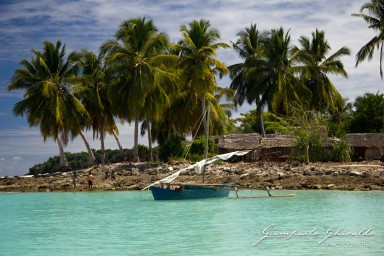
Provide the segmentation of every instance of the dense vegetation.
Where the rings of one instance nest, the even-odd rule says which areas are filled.
[[[377,133],[384,132],[384,94],[378,94],[367,93],[362,96],[357,97],[354,103],[346,103],[344,107],[337,113],[333,115],[314,111],[309,111],[313,115],[317,113],[322,119],[323,124],[327,130],[327,135],[334,137],[342,137],[348,133]],[[266,134],[282,133],[287,134],[294,128],[289,126],[302,127],[304,123],[296,123],[299,121],[292,118],[296,115],[297,120],[297,107],[290,117],[286,117],[268,112],[263,112],[263,120]],[[260,117],[255,110],[251,110],[250,112],[241,114],[241,117],[235,119],[234,121],[239,124],[239,132],[242,133],[261,132],[260,121]],[[305,114],[303,109],[301,115]]]
[[[35,165],[29,169],[29,174],[34,175],[39,174],[50,173],[54,173],[59,170],[60,156],[55,156],[48,159],[48,160],[42,163]],[[89,167],[89,160],[87,152],[74,153],[66,152],[65,154],[68,160],[69,166],[71,166],[71,170],[77,170],[84,169]],[[126,156],[132,154],[132,150],[124,149],[122,153],[120,150],[114,150],[107,149],[105,152],[105,163],[114,163],[121,162],[126,159]],[[101,162],[101,156],[102,154],[101,150],[94,150],[93,149],[97,164]],[[145,147],[141,147],[142,151],[146,153]]]
[[[160,146],[159,158],[165,161],[172,157],[185,155],[180,144],[187,136],[203,136],[204,149],[203,156],[208,157],[209,136],[237,132],[260,132],[264,137],[266,133],[294,133],[297,138],[297,148],[305,148],[305,160],[317,159],[309,146],[320,143],[320,138],[325,134],[341,137],[348,132],[383,132],[383,95],[366,94],[358,98],[353,105],[344,100],[328,75],[348,76],[341,59],[351,52],[346,46],[333,51],[323,32],[315,28],[309,37],[305,35],[300,36],[298,45],[294,45],[289,31],[281,27],[262,31],[254,23],[237,34],[237,40],[230,45],[220,41],[220,33],[206,19],[196,20],[180,27],[181,41],[172,44],[167,36],[156,28],[154,22],[143,17],[124,20],[117,29],[114,37],[101,45],[98,54],[87,50],[67,53],[65,46],[59,41],[55,43],[45,41],[42,51],[32,50],[33,58],[21,61],[8,86],[8,90],[25,89],[24,98],[14,106],[14,113],[19,116],[26,116],[30,126],[38,126],[44,139],[51,138],[59,144],[59,167],[76,167],[82,165],[77,162],[68,163],[69,155],[64,154],[64,147],[74,138],[80,136],[86,145],[89,164],[111,162],[103,144],[106,133],[113,135],[122,151],[115,120],[134,123],[134,136],[133,161],[139,161],[139,147],[138,142],[139,130],[148,136],[148,160],[153,162],[152,142],[157,142]],[[380,34],[361,48],[356,57],[356,65],[372,58],[375,49],[382,51],[384,14],[384,0],[372,0],[362,6],[360,15],[355,13]],[[228,66],[216,58],[217,51],[232,48],[239,56],[240,62]],[[255,110],[244,114],[237,128],[235,120],[231,120],[231,110],[245,102],[255,105]],[[100,139],[100,153],[93,153],[83,133],[89,130],[93,132],[94,139]],[[228,74],[231,79],[230,89],[217,86],[217,79]],[[190,157],[195,154],[191,147]]]
[[[205,139],[201,137],[196,139],[192,144],[187,145],[183,136],[173,136],[165,143],[160,147],[154,149],[155,155],[159,157],[161,161],[167,162],[168,161],[185,157],[187,159],[193,161],[201,160],[204,154],[205,144]],[[90,166],[88,154],[84,152],[74,153],[66,152],[65,154],[71,169],[60,169],[60,157],[58,156],[51,157],[45,162],[35,165],[29,169],[29,174],[33,175],[49,173],[54,173],[59,171],[78,170],[87,168]],[[105,163],[115,163],[125,161],[133,161],[133,149],[115,150],[106,149],[104,152]],[[139,145],[139,155],[146,160],[149,158],[148,154],[149,152],[147,147],[143,145]],[[95,158],[95,163],[93,164],[101,163],[103,151],[99,150],[93,150]],[[210,156],[214,154],[216,150],[216,146],[213,140],[209,140],[209,154]]]

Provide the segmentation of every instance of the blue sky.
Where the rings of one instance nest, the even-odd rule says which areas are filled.
[[[368,29],[366,24],[362,19],[350,16],[354,13],[358,13],[361,7],[367,0],[240,0],[161,0],[112,0],[108,1],[100,0],[73,1],[49,0],[32,1],[10,0],[1,0],[0,5],[0,152],[0,176],[25,174],[31,166],[58,154],[58,146],[51,140],[43,141],[38,128],[30,128],[24,118],[14,116],[12,112],[14,104],[22,99],[23,91],[8,92],[6,88],[14,71],[18,67],[21,59],[30,59],[32,48],[41,50],[45,39],[54,42],[59,40],[66,45],[68,51],[86,48],[97,52],[100,45],[105,41],[112,38],[121,22],[129,18],[144,17],[153,20],[158,29],[166,33],[172,42],[176,42],[180,37],[180,26],[188,23],[195,19],[207,18],[220,32],[222,41],[229,43],[236,40],[236,34],[252,23],[262,30],[267,30],[280,27],[290,31],[292,42],[297,45],[298,38],[302,35],[310,38],[314,29],[324,30],[327,39],[334,52],[345,45],[351,49],[352,55],[342,59],[349,76],[348,80],[335,76],[332,80],[343,97],[351,101],[367,92],[375,93],[381,90],[382,84],[379,74],[379,62],[377,53],[371,62],[365,62],[355,68],[355,56],[358,50],[374,36],[374,32]],[[131,148],[133,144],[133,128],[127,124],[119,125],[121,142],[125,148]],[[229,66],[240,60],[231,49],[219,51],[218,58]],[[85,151],[84,145],[79,138],[66,147],[66,151],[76,152]],[[117,148],[116,142],[111,137],[107,137],[106,147]],[[246,105],[239,109],[235,115],[249,111],[250,106]],[[221,87],[229,86],[229,79],[218,80]],[[92,148],[100,149],[99,141],[91,141]],[[140,139],[141,144],[147,144],[145,137]]]

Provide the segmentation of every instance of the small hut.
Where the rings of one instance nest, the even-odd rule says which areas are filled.
[[[353,134],[347,134],[346,139],[348,143],[353,149],[353,154],[352,159],[353,161],[368,160],[382,160],[384,157],[384,134],[380,133],[355,133]]]
[[[235,151],[248,150],[252,151],[246,155],[247,160],[255,160],[257,152],[254,150],[259,148],[260,141],[261,139],[261,135],[257,133],[250,133],[248,134],[234,134],[218,136],[214,138],[216,143],[218,146],[218,153],[221,154],[230,152]]]
[[[218,145],[220,154],[240,150],[252,150],[247,156],[247,160],[255,160],[260,158],[264,159],[275,160],[286,160],[291,153],[293,148],[293,137],[289,135],[281,135],[269,134],[263,138],[260,134],[256,133],[252,133],[248,134],[235,134],[219,136],[216,137],[216,144]]]
[[[261,139],[261,142],[259,146],[259,157],[260,157],[264,159],[285,161],[291,154],[293,149],[293,145],[294,139],[292,136],[288,135],[280,135],[270,134],[265,137]]]
[[[291,154],[293,149],[294,139],[291,135],[280,135],[270,134],[263,138],[259,133],[252,133],[248,134],[233,134],[214,137],[218,148],[219,154],[243,150],[251,150],[250,154],[246,155],[246,160],[254,160],[261,159],[279,161],[285,161]],[[384,134],[380,133],[357,133],[353,134],[347,134],[346,137],[347,142],[353,150],[352,161],[371,160],[384,160]],[[335,138],[327,138],[324,145],[327,150],[332,150],[332,146]],[[326,153],[323,160],[332,160],[327,158],[327,155]]]

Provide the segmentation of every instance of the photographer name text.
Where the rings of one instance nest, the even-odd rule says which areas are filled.
[[[325,231],[327,232],[320,232],[318,228],[313,228],[306,231],[294,230],[287,232],[283,231],[279,231],[275,225],[271,224],[262,230],[262,236],[254,242],[254,246],[259,244],[263,241],[267,239],[284,238],[288,240],[294,237],[320,237],[319,244],[322,244],[330,239],[334,237],[342,237],[346,238],[357,237],[365,238],[370,237],[374,235],[373,228],[363,228],[355,230],[352,230],[343,226],[334,225]]]

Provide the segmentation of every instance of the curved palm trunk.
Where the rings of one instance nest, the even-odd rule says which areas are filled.
[[[134,141],[134,149],[133,162],[140,162],[139,156],[138,153],[138,142],[139,126],[139,120],[137,117],[135,120]]]
[[[151,123],[149,119],[147,122],[148,128],[147,126],[148,132],[148,142],[149,154],[148,159],[149,157],[148,161],[153,162],[152,144],[152,142],[151,127]]]
[[[115,131],[112,131],[112,133],[118,145],[120,151],[123,155],[123,149],[119,139]]]
[[[101,151],[101,167],[102,171],[105,163],[105,144],[104,142],[105,138],[105,134],[104,125],[103,124],[99,127],[101,127],[100,132]]]
[[[256,103],[257,107],[256,109],[257,113],[259,116],[259,123],[261,135],[262,137],[266,137],[265,128],[264,126],[263,113],[262,109],[258,107],[260,101],[260,97],[258,95],[256,98]]]
[[[259,122],[260,130],[262,137],[266,137],[265,129],[264,125],[263,114],[261,110],[259,112],[258,110],[259,118]]]
[[[58,136],[57,138],[58,148],[59,146],[60,160],[60,168],[67,167],[69,167],[69,165],[65,155],[64,152],[63,144],[60,138],[60,136]]]
[[[122,146],[118,137],[115,131],[112,131],[112,133],[117,143],[121,154],[122,160],[126,161],[124,160],[126,160],[126,156],[124,156],[124,152]]]
[[[81,131],[80,130],[80,135],[84,142],[85,146],[86,146],[89,158],[89,162],[90,166],[92,166],[96,164],[96,159],[92,150],[90,147],[90,146],[83,132]]]

